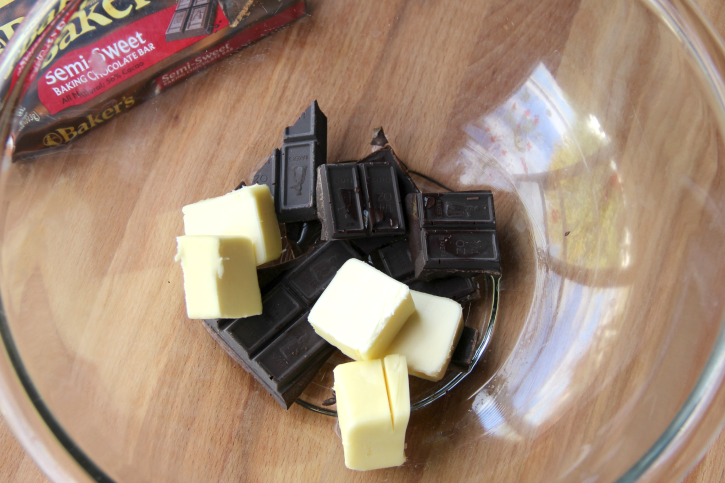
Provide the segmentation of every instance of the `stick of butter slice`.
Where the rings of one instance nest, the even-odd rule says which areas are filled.
[[[310,312],[308,320],[319,335],[354,360],[371,360],[383,357],[388,346],[408,318],[414,312],[415,307],[408,287],[362,261],[352,259],[344,263]]]
[[[267,185],[252,185],[231,192],[220,197],[205,200],[183,207],[185,235],[241,236],[249,238],[253,243],[257,266],[279,258],[282,248],[280,230],[271,194]]]
[[[356,362],[339,365],[333,370],[338,418],[343,444],[345,464],[349,469],[364,471],[403,465],[405,461],[405,437],[410,411],[410,401],[407,368],[404,356],[387,356],[384,361],[378,360]]]
[[[262,314],[261,294],[257,278],[254,252],[252,243],[249,239],[241,237],[222,237],[202,235],[177,237],[177,254],[174,260],[181,261],[184,280],[184,287],[188,318],[195,319],[239,318]]]
[[[458,303],[449,299],[411,290],[412,296],[416,309],[385,351],[390,354],[400,354],[405,356],[410,374],[433,381],[439,381],[444,376],[457,342],[460,338],[463,327],[462,306]]]

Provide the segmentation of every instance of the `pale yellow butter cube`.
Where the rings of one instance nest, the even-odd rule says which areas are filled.
[[[410,398],[408,374],[409,374],[407,361],[405,356],[397,354],[392,354],[387,356],[383,360],[383,365],[393,424],[393,429],[394,437],[399,440],[400,447],[404,447],[405,432],[410,418]]]
[[[252,185],[231,192],[222,196],[205,200],[183,207],[185,235],[239,236],[249,238],[253,244],[257,266],[279,258],[282,248],[280,230],[271,194],[267,185]]]
[[[404,358],[391,356],[386,362],[380,360],[364,361],[339,365],[334,370],[334,386],[337,403],[338,418],[343,444],[345,464],[349,469],[365,471],[403,465],[405,461],[405,437],[410,411],[410,403],[406,364]]]
[[[237,318],[262,314],[262,302],[256,270],[255,257],[252,243],[249,239],[241,237],[222,237],[202,235],[177,237],[177,250],[176,261],[181,261],[184,280],[184,287],[188,318],[195,319]]]
[[[458,303],[449,299],[419,292],[411,291],[412,296],[416,309],[385,351],[390,354],[399,354],[405,356],[410,374],[433,381],[437,381],[443,378],[456,345],[460,337],[463,327],[462,306]]]
[[[380,358],[386,354],[386,349],[410,315],[414,312],[415,307],[408,287],[367,264],[352,258],[342,266],[310,312],[308,320],[319,335],[354,360],[370,360]]]

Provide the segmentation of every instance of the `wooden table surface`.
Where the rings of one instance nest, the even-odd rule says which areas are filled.
[[[0,482],[15,482],[30,483],[48,481],[35,465],[32,460],[17,443],[2,420],[0,420]],[[704,458],[692,471],[686,480],[688,483],[718,481],[725,481],[725,435],[720,435]],[[701,6],[717,28],[721,35],[725,36],[725,7],[722,0],[698,0]],[[357,57],[348,65],[336,66],[341,69],[348,69],[347,75],[352,79],[364,72],[376,67],[374,63],[377,53],[370,53],[369,57],[362,59]],[[338,125],[335,129],[338,136],[347,136],[351,138],[359,145],[363,145],[369,126],[363,122],[353,126],[349,124],[345,130]],[[418,75],[425,78],[429,83],[427,87],[431,89],[439,88],[444,80],[437,78],[434,74],[418,72],[396,72],[396,66],[388,62],[385,66],[389,75],[409,76]],[[263,62],[266,68],[265,72],[269,74],[271,79],[275,70],[274,61],[279,58],[278,52],[268,53],[243,60],[247,65],[253,68],[258,68],[257,61]],[[134,114],[130,114],[125,121],[120,121],[111,127],[105,128],[108,136],[112,136],[115,130],[119,129],[119,136],[133,134],[134,125],[130,120]],[[364,99],[352,99],[340,98],[337,102],[354,106],[359,110],[357,119],[364,118],[368,114],[364,106]],[[177,116],[172,119],[157,119],[163,123],[174,123],[180,129],[194,130],[198,128],[193,121],[186,122]],[[361,92],[369,93],[371,89],[386,89],[385,79],[379,78],[370,80],[368,85]],[[226,147],[234,143],[236,139],[220,135],[212,140],[225,148],[231,157],[232,150]],[[348,159],[363,154],[360,150],[347,150],[334,152],[336,158]],[[448,33],[450,42],[462,42],[469,33],[452,30]],[[441,98],[439,105],[427,106],[418,106],[418,112],[425,112],[426,107],[432,110],[438,108],[451,109],[450,105],[444,104],[451,99]],[[266,92],[258,82],[245,87],[256,91],[250,92],[249,96],[264,96]],[[577,9],[571,5],[577,2],[560,2],[562,5],[560,17],[566,17],[568,4],[573,10]],[[405,118],[393,112],[381,114],[383,118],[400,121]],[[261,134],[260,144],[272,142],[273,135]],[[430,40],[421,28],[420,39],[421,46]],[[212,167],[218,175],[218,170],[223,170],[224,161],[220,162]],[[457,79],[463,83],[475,83],[477,80],[464,77]],[[117,190],[109,193],[110,197],[116,196],[120,198],[124,196],[123,192]],[[410,139],[398,137],[398,143],[406,145],[411,144]],[[423,150],[434,147],[419,143],[415,149]],[[297,424],[306,424],[305,416],[297,416]],[[392,35],[391,31],[386,30],[385,26],[380,26],[382,35]],[[113,207],[109,203],[107,212],[108,216],[116,216],[113,212]],[[89,351],[93,351],[92,341],[86,341],[89,345],[81,348]],[[168,152],[166,157],[181,156],[185,153]],[[546,61],[555,65],[558,61],[558,57],[554,56]],[[440,151],[445,150],[445,139],[437,146]],[[312,59],[319,64],[325,63],[325,59],[322,55],[319,59]],[[150,117],[154,114],[150,108],[146,108],[145,115]],[[466,111],[465,103],[455,108],[459,111]],[[391,51],[387,53],[391,58],[402,53]],[[312,73],[301,71],[295,74],[303,77]],[[167,377],[180,377],[183,375],[176,373],[169,373]],[[254,123],[249,124],[259,129],[260,124],[256,118]],[[546,455],[549,449],[537,449],[542,455]],[[141,435],[147,434],[142,426],[137,429]],[[557,439],[551,438],[550,443],[552,448],[556,445]],[[206,357],[192,352],[188,357]],[[261,151],[259,146],[252,146],[253,152]],[[290,84],[287,89],[294,92],[295,86]],[[224,126],[224,121],[220,121],[218,126],[221,130]],[[102,139],[103,134],[99,132],[95,140]],[[188,421],[189,427],[194,424],[193,417]],[[334,108],[328,115],[334,115],[338,108]],[[165,223],[169,220],[155,220],[159,223]],[[222,74],[229,74],[228,70],[221,70]],[[147,227],[149,233],[153,232],[153,227]],[[101,171],[91,176],[102,176]],[[101,254],[95,255],[100,258],[109,254]],[[201,187],[199,193],[188,195],[193,197],[202,192]],[[294,42],[295,38],[288,38],[288,42]],[[320,55],[321,50],[317,49],[315,55]],[[306,65],[313,65],[309,58]],[[232,80],[229,85],[237,88]],[[257,117],[263,116],[264,113],[258,112]],[[364,50],[357,54],[367,55]],[[119,276],[123,276],[124,272],[120,269]],[[451,19],[441,19],[442,22],[447,22]],[[333,47],[350,48],[344,45]],[[408,151],[411,152],[415,150],[408,146]],[[96,166],[88,166],[89,169],[96,169]],[[515,48],[514,44],[508,44],[510,48]],[[304,47],[304,41],[300,40],[302,44],[299,48]],[[395,2],[397,4],[402,5],[406,2]],[[400,15],[406,14],[401,8]],[[82,151],[83,147],[82,141],[79,145]],[[405,35],[416,36],[409,32]],[[516,11],[512,10],[512,19]],[[508,24],[503,28],[508,31]],[[178,288],[178,284],[175,283],[174,289]],[[511,28],[515,27],[512,20]],[[165,153],[155,153],[160,156]],[[214,357],[224,357],[219,354]],[[150,421],[154,415],[152,411]],[[262,416],[273,417],[268,414]],[[123,467],[119,471],[122,475]],[[156,450],[150,447],[151,452]],[[156,176],[161,176],[157,171]],[[83,298],[83,293],[78,295]],[[214,134],[210,130],[210,136]],[[419,138],[425,138],[422,134]],[[124,180],[120,180],[121,186]],[[504,213],[506,208],[504,201]],[[136,255],[139,253],[131,251]],[[450,54],[455,55],[456,51]],[[280,78],[275,81],[280,82]],[[204,404],[203,400],[199,404]],[[532,458],[536,457],[535,453]]]

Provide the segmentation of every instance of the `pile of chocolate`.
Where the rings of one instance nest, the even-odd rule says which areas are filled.
[[[310,309],[343,264],[353,258],[363,260],[414,290],[452,299],[464,304],[480,297],[478,277],[482,275],[500,275],[500,257],[496,232],[493,199],[490,191],[423,193],[414,183],[405,165],[396,157],[381,129],[377,129],[372,144],[381,147],[363,160],[326,164],[327,140],[327,119],[314,101],[293,126],[284,129],[282,150],[276,149],[267,162],[254,176],[254,183],[267,185],[274,197],[276,212],[294,259],[258,267],[258,277],[263,299],[263,314],[239,319],[204,320],[207,329],[228,354],[254,376],[283,407],[290,408],[335,349],[315,333],[307,318]],[[478,339],[478,330],[465,326],[447,370],[462,372],[469,371]]]

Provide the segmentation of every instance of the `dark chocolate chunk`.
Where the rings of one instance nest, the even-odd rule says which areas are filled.
[[[478,285],[473,278],[453,276],[454,277],[443,278],[432,280],[427,282],[418,280],[408,283],[411,290],[422,292],[455,300],[461,303],[464,301],[469,301],[480,297]]]
[[[278,172],[280,161],[280,153],[279,149],[275,149],[267,161],[255,174],[253,178],[253,183],[262,185],[263,184],[268,186],[276,204],[278,198],[277,190],[278,178]]]
[[[373,135],[371,145],[378,146],[382,147],[388,144],[388,141],[385,135],[382,127],[378,127],[373,130]]]
[[[387,163],[381,163],[361,162],[359,166],[362,174],[362,180],[369,223],[369,234],[374,235],[398,235],[406,233],[403,205],[401,200],[399,187],[394,166]]]
[[[290,366],[282,375],[284,383],[274,379],[275,375],[268,373],[266,368],[261,365],[239,346],[232,348],[220,334],[211,321],[205,320],[205,327],[214,340],[224,349],[227,354],[255,378],[285,409],[289,409],[299,396],[314,378],[324,363],[334,350],[334,347],[325,342],[321,343],[310,335],[305,335],[305,340],[309,342],[304,350],[292,355],[288,362]],[[305,314],[300,319],[270,343],[283,350],[291,347],[284,342],[290,340],[285,336],[289,330],[296,329],[292,337],[300,337],[298,324],[307,326],[312,331]],[[304,336],[304,327],[301,328]]]
[[[205,322],[217,332],[222,330],[237,319],[204,319]]]
[[[409,244],[407,240],[404,240],[380,249],[378,252],[384,271],[391,277],[402,282],[408,282],[414,278],[414,266],[411,255]]]
[[[257,275],[260,288],[264,294],[266,288],[275,284],[276,284],[279,278],[300,264],[305,259],[301,257],[272,265],[259,267],[257,270]]]
[[[235,320],[221,331],[221,335],[232,348],[241,348],[252,356],[265,346],[271,338],[275,336],[305,310],[303,304],[296,299],[282,283],[266,294],[263,300],[263,314]]]
[[[319,166],[326,163],[327,145],[327,121],[326,117],[319,108],[315,100],[302,114],[293,126],[285,128],[284,132],[279,173],[279,202],[277,208],[279,222],[288,222],[312,220],[316,219],[316,198],[315,194],[317,170]]]
[[[300,257],[307,253],[311,248],[319,244],[321,240],[321,223],[317,220],[309,220],[311,221],[289,223],[285,224],[286,237],[294,252],[296,257]]]
[[[298,374],[306,369],[310,361],[316,359],[323,354],[330,354],[334,348],[319,336],[308,321],[305,314],[256,356],[255,360],[265,371],[269,376],[271,383],[277,386],[278,390],[286,385]]]
[[[493,204],[493,197],[491,191],[477,191],[471,192],[434,193],[417,194],[420,218],[422,226],[429,228],[444,228],[487,229],[491,230],[495,229],[495,218]]]
[[[360,163],[377,162],[381,162],[386,163],[394,167],[397,175],[399,186],[399,190],[402,198],[411,193],[419,193],[420,191],[411,178],[406,167],[397,157],[390,146],[385,146],[385,147],[373,153],[360,161]]]
[[[260,382],[281,405],[288,408],[307,386],[334,348],[317,335],[307,320],[307,313],[316,299],[324,290],[342,265],[348,260],[360,256],[344,241],[330,241],[313,250],[310,254],[292,261],[298,264],[293,270],[281,273],[275,280],[273,288],[266,292],[263,298],[263,315],[233,320],[205,321],[209,331],[231,356]]]
[[[430,229],[425,226],[426,222],[427,210],[432,210],[433,220],[446,219],[446,205],[437,201],[445,197],[446,193],[435,196],[431,194],[411,194],[405,199],[411,228],[409,241],[415,267],[415,277],[425,281],[452,275],[471,276],[482,273],[494,275],[501,275],[500,256],[497,237],[493,217],[493,204],[486,210],[490,215],[481,216],[475,215],[473,220],[465,217],[465,208],[453,208],[453,201],[449,206],[451,215],[449,222],[457,224],[455,228],[444,224],[434,229]],[[483,206],[477,198],[475,206]],[[479,220],[484,218],[491,220],[484,223]],[[442,210],[435,210],[438,205]]]
[[[477,346],[479,333],[477,330],[470,327],[464,326],[459,340],[455,348],[449,364],[448,369],[455,372],[467,372],[470,370]]]
[[[360,183],[357,167],[353,164],[321,165],[318,170],[317,193],[317,205],[318,217],[321,222],[324,240],[341,239],[365,236],[367,232],[363,212]]]
[[[322,293],[339,269],[347,261],[353,258],[360,259],[359,255],[344,241],[331,241],[324,244],[305,257],[304,261],[291,272],[285,279],[284,283],[305,303],[310,304]]]
[[[285,128],[283,136],[283,142],[287,144],[305,141],[316,141],[323,147],[326,153],[327,143],[327,119],[320,109],[316,99],[300,116],[294,125]]]
[[[316,171],[319,165],[324,164],[319,145],[314,141],[307,141],[295,144],[283,144],[281,158],[281,167],[279,175],[279,198],[278,219],[282,222],[302,221],[315,219],[317,214],[315,201]]]
[[[380,248],[402,240],[407,238],[396,236],[381,236],[379,237],[371,237],[351,239],[349,241],[361,254],[365,256],[369,255]]]

